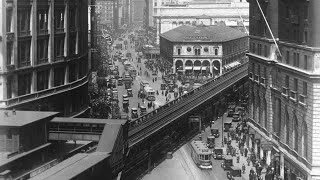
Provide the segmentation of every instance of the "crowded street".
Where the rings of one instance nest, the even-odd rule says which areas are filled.
[[[141,62],[138,62],[138,56],[139,58],[138,52],[135,51],[135,43],[133,42],[126,45],[124,43],[125,41],[130,42],[129,37],[129,33],[127,33],[122,36],[121,41],[119,41],[119,38],[115,40],[114,44],[123,44],[123,48],[119,49],[113,49],[110,56],[115,57],[118,52],[125,55],[130,52],[131,58],[128,59],[131,64],[131,66],[135,68],[137,72],[137,76],[133,79],[131,88],[133,96],[129,98],[129,113],[131,110],[131,108],[138,108],[139,106],[143,106],[147,108],[147,112],[149,112],[156,108],[165,104],[166,100],[173,100],[174,96],[174,92],[168,92],[166,97],[164,91],[160,89],[161,85],[163,82],[162,75],[164,74],[157,70],[157,74],[153,74],[151,70],[146,68],[145,64],[148,60],[145,58],[141,58]],[[145,99],[139,98],[138,95],[140,89],[140,85],[141,81],[148,81],[149,85],[155,92],[155,101],[149,101]],[[131,118],[131,114],[126,113],[123,108],[123,100],[122,95],[127,94],[127,91],[124,86],[117,86],[119,105],[121,110],[120,111],[122,117],[129,115]],[[124,66],[122,62],[113,57],[113,64],[118,67],[119,75],[121,76],[126,73],[127,73]],[[148,108],[148,103],[153,102],[151,108]],[[178,81],[177,80],[177,84],[179,88],[182,84]]]

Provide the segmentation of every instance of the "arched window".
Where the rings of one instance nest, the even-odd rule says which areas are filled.
[[[289,143],[290,135],[290,123],[289,118],[289,114],[286,110],[285,121],[285,142],[288,146]]]
[[[261,96],[257,95],[257,98],[255,106],[256,106],[255,118],[256,120],[255,121],[259,123],[260,123],[260,115],[259,117],[260,113],[260,97]]]
[[[305,157],[307,160],[308,144],[308,131],[307,124],[304,120],[302,127],[302,131],[301,135],[302,135],[301,139],[302,145],[302,153],[301,153],[303,157]]]
[[[293,147],[296,152],[298,152],[298,121],[296,115],[294,115],[293,126],[292,136],[293,138]]]
[[[265,98],[264,100],[264,116],[263,114],[264,118],[264,126],[266,129],[267,131],[268,129],[268,125],[267,110],[267,102]]]

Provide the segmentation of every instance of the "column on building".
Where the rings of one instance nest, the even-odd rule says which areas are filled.
[[[284,176],[284,153],[282,152],[280,152],[280,175],[282,178],[283,180]]]
[[[49,73],[49,79],[48,77],[49,81],[48,87],[49,89],[54,87],[54,68],[52,68],[54,67],[50,68]]]
[[[33,93],[37,91],[37,71],[35,70],[33,70],[32,73],[31,79],[32,77],[31,82],[31,93]]]
[[[64,44],[64,56],[67,57],[68,57],[69,53],[69,15],[70,1],[66,1],[65,5],[64,20],[65,37]]]
[[[68,84],[69,82],[69,65],[67,64],[65,68],[65,75],[64,80],[64,84]]]
[[[30,27],[31,37],[32,35],[31,42],[30,52],[31,58],[31,66],[35,66],[37,63],[37,22],[36,22],[38,18],[37,17],[37,1],[33,1],[32,4],[31,10]]]
[[[269,165],[271,164],[271,151],[269,148],[267,151],[266,164]]]
[[[50,1],[48,13],[48,31],[49,35],[48,46],[48,62],[50,63],[54,62],[54,1]]]

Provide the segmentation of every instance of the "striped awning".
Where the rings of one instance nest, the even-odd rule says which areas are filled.
[[[185,70],[192,70],[193,67],[191,66],[187,66],[186,65]]]

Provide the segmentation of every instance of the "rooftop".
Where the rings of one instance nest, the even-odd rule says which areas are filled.
[[[188,3],[191,4],[216,4],[220,3],[218,4],[225,3],[231,3],[231,0],[194,0]]]
[[[236,29],[222,25],[207,26],[202,24],[202,25],[195,26],[187,25],[183,25],[171,30],[164,33],[160,35],[162,37],[172,42],[226,42],[231,40],[240,38],[248,36],[246,34]]]
[[[103,119],[87,118],[78,118],[62,117],[56,117],[52,119],[51,122],[55,122],[70,123],[88,123],[105,124],[121,124],[123,120],[115,119]]]
[[[98,146],[96,151],[99,152],[107,152],[111,153],[115,144],[115,142],[118,137],[119,131],[122,125],[126,123],[126,120],[116,120],[117,123],[114,122],[110,123],[106,123],[106,124],[103,131],[99,141]]]
[[[17,111],[16,109],[15,113],[11,110],[0,110],[0,126],[11,126],[18,127],[33,123],[34,122],[48,118],[54,117],[55,116],[59,114],[59,112],[54,112],[34,111]]]

